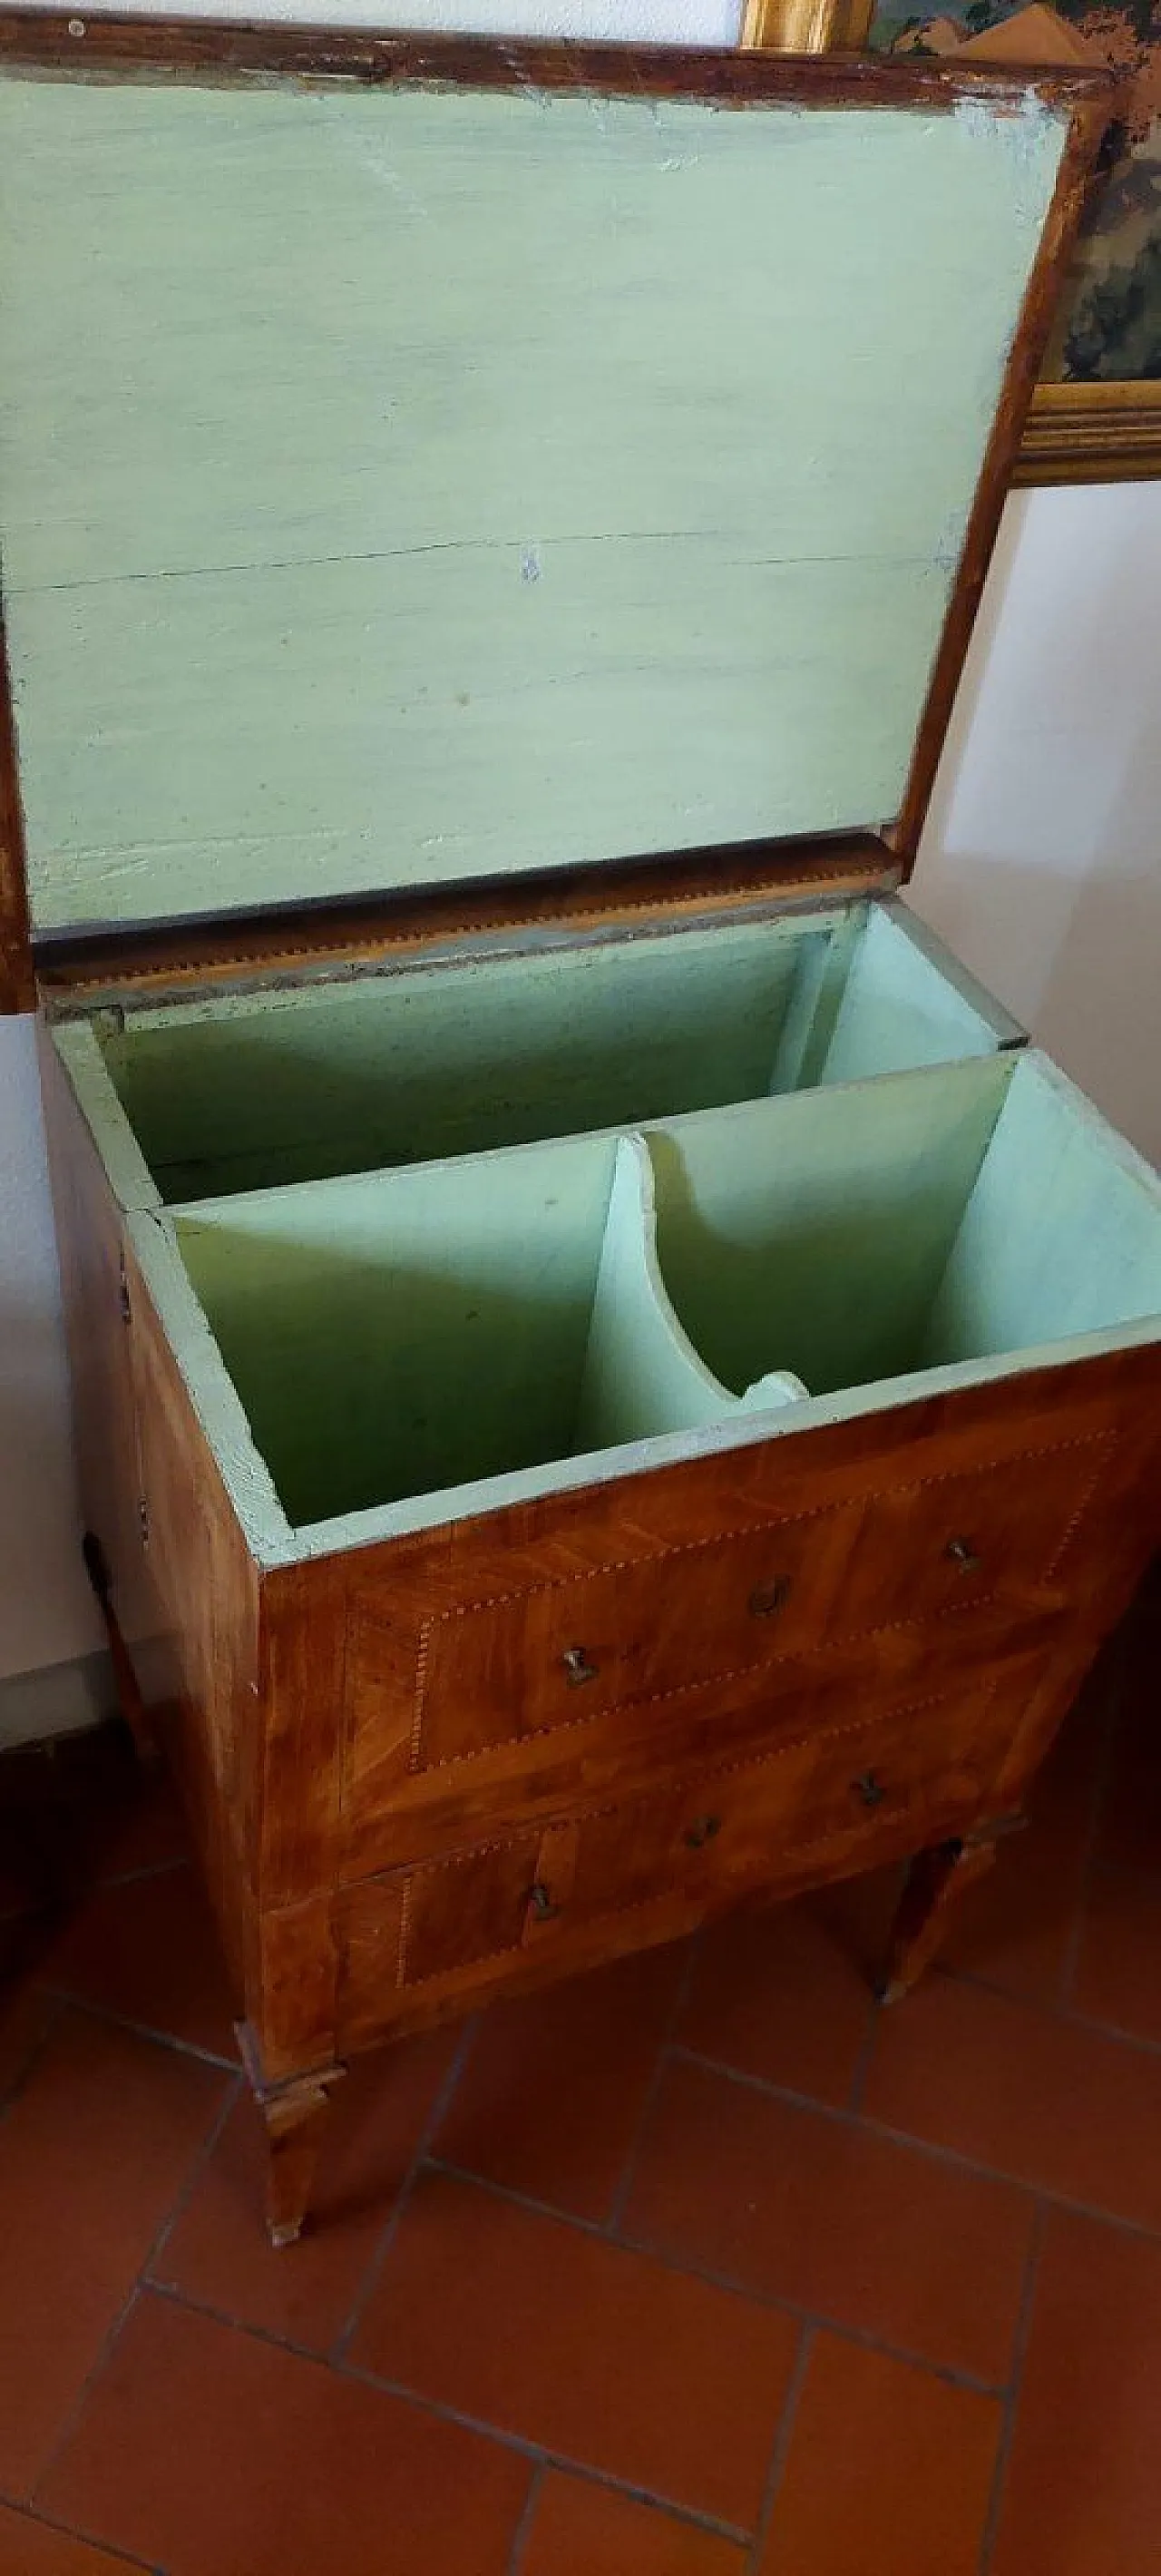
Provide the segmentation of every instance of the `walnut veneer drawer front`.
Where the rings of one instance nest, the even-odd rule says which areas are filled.
[[[1099,1432],[950,1474],[919,1478],[715,1539],[457,1606],[413,1626],[390,1629],[372,1610],[358,1613],[352,1662],[347,1808],[360,1855],[346,1874],[380,1866],[375,1824],[412,1779],[470,1764],[510,1782],[519,1775],[495,1758],[524,1744],[529,1765],[542,1766],[555,1740],[577,1767],[598,1753],[612,1713],[623,1712],[626,1734],[694,1721],[698,1691],[713,1683],[750,1697],[757,1729],[763,1708],[826,1685],[826,1659],[879,1630],[929,1627],[926,1654],[958,1659],[961,1614],[1002,1648],[1005,1627],[1060,1608],[1068,1595],[1069,1551],[1115,1447],[1111,1434]]]
[[[865,1635],[784,1656],[653,1697],[607,1706],[585,1724],[562,1725],[384,1783],[380,1797],[363,1796],[346,1820],[341,1877],[347,1884],[466,1848],[527,1825],[647,1793],[662,1779],[755,1760],[805,1736],[889,1716],[895,1708],[969,1688],[1018,1654],[1042,1669],[1059,1648],[1068,1623],[1057,1612],[1019,1617],[983,1598],[970,1622],[898,1623]]]
[[[734,1892],[768,1884],[817,1855],[840,1867],[872,1865],[882,1849],[923,1844],[978,1812],[1027,1697],[1030,1676],[1026,1662],[973,1684],[800,1736],[757,1758],[702,1769],[686,1779],[661,1778],[643,1795],[493,1838],[448,1859],[366,1881],[338,1899],[337,1921],[351,2024],[392,2019],[392,1994],[447,1978],[471,1989],[472,1973],[537,1944],[583,1936],[604,1918],[636,1908],[713,1908]]]
[[[1069,1582],[1071,1550],[1116,1450],[1115,1434],[1096,1431],[967,1470],[909,1482],[870,1499],[845,1571],[840,1617],[843,1630],[943,1617],[991,1602],[1009,1602],[1015,1612],[1039,1596],[1063,1598]]]
[[[412,1766],[419,1769],[468,1756],[506,1741],[594,1718],[607,1708],[689,1687],[820,1643],[835,1613],[846,1563],[859,1527],[858,1508],[838,1507],[814,1512],[458,1609],[431,1621],[423,1632],[417,1676]]]

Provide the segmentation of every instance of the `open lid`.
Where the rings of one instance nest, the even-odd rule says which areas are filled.
[[[913,847],[1104,94],[1092,81],[610,47],[590,49],[31,16],[0,18],[0,557],[19,789],[9,780],[9,912],[15,914],[20,809],[33,940],[479,883],[679,853],[900,824],[904,860]]]

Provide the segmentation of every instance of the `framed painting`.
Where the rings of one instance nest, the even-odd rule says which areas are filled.
[[[924,16],[911,0],[878,0],[867,42],[878,52],[1046,66],[1109,66],[1121,76],[1118,111],[1106,145],[1104,172],[1091,207],[1023,443],[1016,480],[1027,484],[1161,476],[1161,0],[1030,0],[951,0],[950,10]]]
[[[1102,170],[1023,441],[1015,481],[1025,484],[1138,479],[1161,475],[1161,0],[956,0],[925,10],[913,0],[742,0],[739,43],[779,51],[867,50],[908,58],[957,58],[1032,68],[1107,68],[1119,76]]]

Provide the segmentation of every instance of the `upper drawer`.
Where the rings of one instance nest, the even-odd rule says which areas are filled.
[[[875,1494],[868,1500],[844,1575],[841,1610],[843,1632],[942,1617],[998,1601],[1016,1610],[1049,1606],[1048,1594],[1060,1601],[1074,1578],[1071,1552],[1115,1447],[1115,1433],[1102,1430],[1000,1460],[988,1459],[965,1471],[916,1479]]]
[[[448,1609],[425,1622],[391,1629],[372,1606],[359,1611],[351,1669],[350,1790],[353,1798],[391,1796],[401,1778],[585,1724],[628,1704],[641,1705],[777,1665],[771,1688],[799,1688],[809,1681],[800,1660],[873,1630],[934,1621],[988,1609],[1000,1625],[1062,1606],[1074,1581],[1074,1545],[1114,1445],[1111,1433],[1097,1433],[943,1475],[913,1479],[784,1519]]]
[[[412,1767],[438,1765],[524,1736],[583,1721],[626,1701],[656,1697],[812,1647],[821,1641],[833,1619],[860,1516],[857,1506],[837,1506],[460,1608],[433,1620],[426,1629],[417,1683]]]

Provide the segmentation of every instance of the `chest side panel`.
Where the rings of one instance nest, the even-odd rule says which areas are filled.
[[[161,1640],[171,1680],[172,1746],[193,1828],[239,1991],[249,1983],[251,1931],[257,1903],[264,1758],[260,1678],[260,1590],[258,1577],[145,1285],[130,1256],[127,1262],[130,1343],[140,1468],[140,1499],[150,1580],[161,1611]]]

